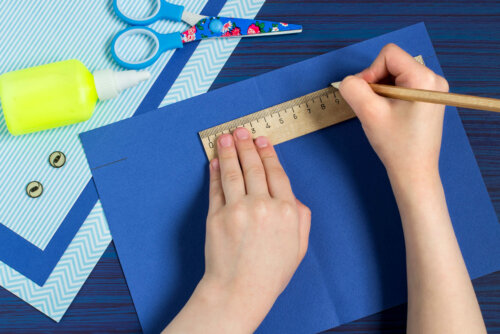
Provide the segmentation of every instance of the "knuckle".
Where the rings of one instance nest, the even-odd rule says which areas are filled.
[[[263,198],[260,198],[255,200],[254,205],[255,214],[259,217],[264,217],[268,215],[269,210],[269,206],[268,201]]]
[[[211,210],[208,212],[207,219],[207,229],[210,230],[216,229],[220,229],[222,225],[223,218],[220,210]]]
[[[423,80],[430,85],[432,85],[432,87],[435,87],[437,82],[437,78],[436,74],[429,70],[427,71],[425,71],[425,73],[423,77]]]
[[[412,71],[412,73],[407,73],[407,80],[409,88],[424,89],[434,89],[436,82],[436,75],[431,71],[429,69],[423,68],[424,69]]]
[[[434,88],[436,85],[436,76],[433,72],[429,71],[424,71],[426,72],[422,73],[422,84],[428,88]]]
[[[229,218],[231,221],[231,223],[236,222],[244,221],[247,216],[247,211],[246,207],[243,203],[239,202],[235,202],[230,208],[229,213]]]
[[[269,173],[273,179],[281,183],[289,182],[288,177],[285,172],[281,167],[276,166],[271,168],[270,167]]]
[[[311,218],[312,213],[309,207],[305,206],[304,207],[304,215],[309,221]]]
[[[447,80],[443,77],[438,75],[437,78],[437,86],[436,88],[444,92],[448,92],[449,90],[449,84]]]
[[[215,210],[214,211],[212,216],[213,220],[219,223],[222,223],[224,220],[224,211],[221,207],[221,209]]]
[[[290,203],[290,202],[285,201],[280,203],[280,211],[283,216],[287,218],[292,216],[296,214],[296,206]]]
[[[275,154],[274,150],[273,150],[269,147],[264,149],[260,152],[261,160],[266,161],[272,160],[277,158],[276,154]]]
[[[246,205],[242,202],[237,202],[230,207],[228,212],[225,217],[225,228],[227,232],[231,235],[241,235],[247,229],[249,221],[249,212]]]
[[[218,188],[220,181],[220,176],[216,176],[218,177],[212,177],[210,180],[210,187],[212,191],[217,191],[219,187]]]
[[[224,195],[222,189],[218,187],[215,187],[211,189],[210,188],[209,197],[210,204],[217,204]]]
[[[241,179],[241,175],[239,171],[234,170],[230,170],[225,173],[224,172],[223,179],[226,183],[236,183],[240,181]]]
[[[449,85],[446,79],[441,76],[436,74],[432,70],[427,69],[426,71],[422,71],[417,77],[416,75],[414,80],[412,80],[412,85],[416,87],[414,88],[429,89],[433,90],[436,89],[440,91],[449,91]]]
[[[252,141],[250,140],[243,140],[238,143],[238,151],[240,156],[248,154],[250,152],[255,151],[255,147]]]
[[[285,177],[286,175],[281,165],[277,164],[269,167],[269,171],[270,173],[279,177]]]
[[[399,50],[399,48],[396,44],[392,43],[388,43],[382,48],[381,52],[386,53],[390,53],[396,50]]]
[[[263,176],[265,175],[265,171],[263,167],[258,165],[254,165],[244,168],[244,173],[245,175],[256,176]]]
[[[222,149],[218,149],[218,154],[220,163],[223,164],[224,162],[225,161],[237,158],[236,152],[234,149],[230,148],[220,148]]]

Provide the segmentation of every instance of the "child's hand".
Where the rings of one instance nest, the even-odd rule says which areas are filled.
[[[370,67],[356,76],[346,77],[340,87],[341,93],[357,115],[371,144],[386,167],[400,212],[405,242],[407,264],[408,310],[407,333],[486,333],[480,309],[464,262],[454,234],[439,173],[438,166],[443,124],[444,106],[425,103],[386,99],[374,93],[366,82],[372,83],[393,75],[397,86],[443,91],[448,91],[447,81],[419,63],[397,46],[390,44],[385,47]]]
[[[210,200],[207,227],[205,252],[206,258],[206,269],[205,274],[197,289],[212,305],[212,309],[220,308],[225,317],[226,326],[236,322],[229,332],[254,331],[271,308],[275,300],[287,285],[307,251],[311,216],[309,209],[295,198],[288,179],[280,163],[273,147],[265,137],[260,137],[253,141],[247,129],[239,127],[232,135],[222,135],[217,142],[219,159],[214,159],[210,164]]]
[[[448,91],[448,84],[446,80],[429,69],[415,61],[411,56],[394,44],[390,44],[385,46],[371,66],[355,76],[346,77],[339,87],[342,95],[352,108],[360,120],[364,130],[372,146],[387,169],[389,176],[394,176],[400,178],[417,177],[431,173],[438,172],[438,164],[442,133],[444,110],[444,106],[419,102],[411,102],[387,99],[374,93],[367,83],[374,83],[389,76],[394,76],[396,86],[443,91]]]

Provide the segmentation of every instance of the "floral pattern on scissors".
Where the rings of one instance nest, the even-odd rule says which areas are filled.
[[[225,23],[224,22],[222,30],[222,35],[220,35],[224,37],[235,36],[241,36],[241,29],[237,26],[231,21],[229,21]]]
[[[199,21],[196,25],[181,34],[183,44],[184,43],[192,41],[214,37],[235,37],[239,36],[260,34],[291,30],[299,30],[302,28],[296,25],[279,22],[274,22],[221,17],[208,17]]]
[[[183,33],[181,33],[182,41],[184,43],[196,40],[196,36],[197,28],[198,27],[194,26],[192,27]]]

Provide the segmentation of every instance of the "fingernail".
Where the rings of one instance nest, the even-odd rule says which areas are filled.
[[[237,128],[234,132],[239,140],[245,140],[249,138],[249,133],[247,129],[242,127],[238,128]]]
[[[213,170],[218,170],[219,168],[219,162],[217,158],[214,158],[210,163],[211,166]]]
[[[255,140],[255,144],[260,148],[264,148],[268,146],[268,139],[265,137],[259,137]]]
[[[231,146],[232,144],[232,136],[228,134],[223,134],[219,139],[219,145],[226,148]]]

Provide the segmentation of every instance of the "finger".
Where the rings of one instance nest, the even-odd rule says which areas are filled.
[[[300,261],[304,257],[307,251],[311,224],[311,213],[310,209],[297,199],[295,199],[297,205],[299,217],[299,251]]]
[[[366,81],[356,76],[347,76],[341,83],[339,89],[342,96],[351,107],[361,121],[362,122],[371,117],[382,117],[384,113],[391,109],[388,100],[373,92],[373,91]]]
[[[210,171],[210,175],[209,198],[209,211],[215,212],[221,208],[225,203],[224,195],[222,187],[220,169],[219,162],[217,158],[216,158],[211,161],[209,165]]]
[[[295,198],[293,194],[289,180],[278,158],[273,146],[266,137],[258,137],[255,141],[259,155],[262,161],[265,171],[269,192],[272,197],[284,199],[292,201]]]
[[[396,85],[409,88],[432,89],[439,89],[443,91],[445,80],[423,65],[418,62],[409,54],[395,44],[387,44],[381,51],[370,67],[361,72],[359,76],[371,83],[380,81],[390,75],[394,76]]]
[[[233,133],[240,163],[243,173],[247,194],[265,194],[269,195],[264,167],[249,132],[246,128],[237,128]]]
[[[232,135],[228,134],[225,134],[220,136],[217,141],[218,149],[218,154],[220,169],[222,186],[226,203],[230,203],[236,201],[245,195],[245,189],[243,177]]]
[[[376,82],[390,75],[397,77],[409,72],[415,72],[427,68],[419,63],[410,55],[398,46],[391,43],[383,47],[379,54],[372,64],[365,70],[360,75],[367,81],[371,83]]]

